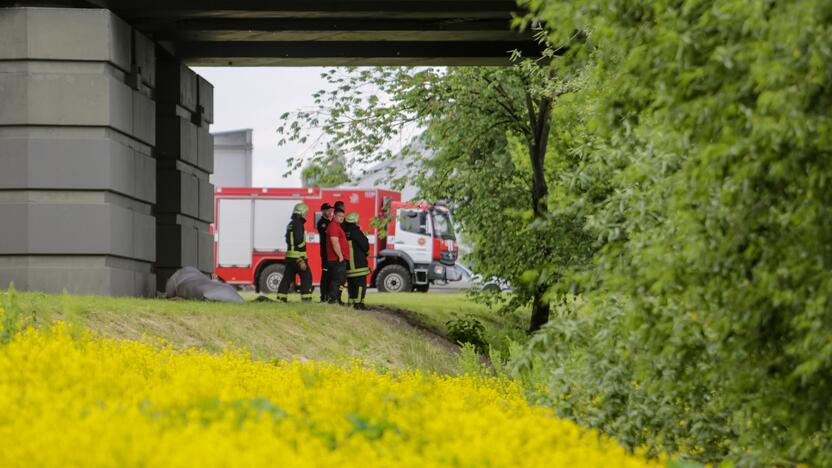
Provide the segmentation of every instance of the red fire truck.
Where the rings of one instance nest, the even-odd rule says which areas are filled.
[[[332,205],[339,200],[344,202],[346,212],[357,212],[360,217],[360,225],[370,241],[369,263],[373,272],[368,279],[369,286],[386,292],[428,291],[431,283],[457,281],[462,277],[455,267],[458,250],[450,212],[441,202],[436,204],[401,202],[401,193],[386,190],[349,188],[324,189],[314,188],[218,188],[215,197],[215,275],[224,282],[237,285],[253,285],[258,292],[275,293],[283,275],[286,246],[285,231],[295,204],[304,201],[310,208],[306,223],[308,259],[315,285],[319,285],[321,272],[320,241],[316,226],[321,215],[319,208],[325,202]],[[388,220],[386,236],[379,236],[370,223],[374,219]]]

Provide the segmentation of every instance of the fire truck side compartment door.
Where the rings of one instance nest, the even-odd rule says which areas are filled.
[[[251,267],[252,255],[252,199],[220,199],[219,203],[217,224],[218,228],[217,237],[218,246],[217,263],[219,267]]]
[[[254,250],[263,252],[286,251],[287,247],[285,239],[286,227],[290,220],[294,206],[303,200],[271,199],[259,199],[254,201]]]

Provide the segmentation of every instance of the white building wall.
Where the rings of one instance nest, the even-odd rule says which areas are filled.
[[[214,133],[214,173],[211,177],[211,183],[216,187],[251,187],[253,183],[252,158],[253,149],[252,138],[252,129],[237,130]]]

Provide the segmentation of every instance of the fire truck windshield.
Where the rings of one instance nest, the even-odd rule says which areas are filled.
[[[456,240],[453,225],[449,215],[446,211],[433,210],[432,214],[434,234],[437,238],[448,240]]]

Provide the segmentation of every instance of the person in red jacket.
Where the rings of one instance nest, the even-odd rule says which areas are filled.
[[[333,207],[328,203],[323,203],[320,209],[321,216],[316,225],[319,235],[319,241],[321,261],[321,276],[319,290],[320,288],[320,302],[327,302],[329,291],[328,289],[330,284],[328,268],[327,247],[327,237],[326,232],[327,228],[331,222],[333,213]]]
[[[341,303],[342,290],[346,279],[346,261],[350,256],[350,246],[342,227],[345,217],[343,209],[336,208],[334,216],[332,221],[327,228],[326,233],[328,269],[330,281],[329,290],[329,303]]]

